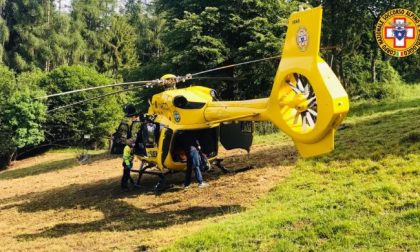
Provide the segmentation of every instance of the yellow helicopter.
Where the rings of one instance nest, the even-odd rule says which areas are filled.
[[[270,121],[293,140],[301,157],[311,157],[329,152],[334,149],[334,133],[349,111],[348,95],[327,63],[319,56],[322,15],[322,7],[292,13],[288,21],[288,28],[279,66],[274,81],[270,96],[266,98],[236,101],[217,101],[215,90],[206,87],[194,86],[176,89],[176,83],[190,79],[193,75],[179,77],[169,74],[163,76],[157,83],[165,86],[166,90],[153,96],[143,124],[142,137],[142,147],[137,156],[142,162],[139,172],[138,185],[143,174],[154,174],[164,178],[164,170],[181,171],[186,169],[186,161],[181,154],[179,143],[183,138],[194,136],[198,140],[202,152],[209,162],[223,168],[217,156],[219,140],[226,149],[241,148],[248,150],[252,144],[253,122]],[[157,168],[157,172],[150,171],[151,168]]]

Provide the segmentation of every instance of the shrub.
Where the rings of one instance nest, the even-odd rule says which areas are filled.
[[[399,85],[401,79],[398,73],[391,65],[389,61],[376,60],[376,76],[377,82],[373,83],[370,80],[371,76],[370,69],[370,62],[365,59],[362,55],[355,54],[344,57],[343,65],[346,81],[349,85],[347,87],[347,91],[352,98],[371,98],[375,99],[396,98],[401,94],[401,89]]]
[[[85,134],[89,134],[91,137],[89,141],[84,143],[93,147],[103,147],[106,143],[107,138],[116,125],[118,120],[122,117],[122,110],[115,96],[108,96],[100,99],[96,99],[74,106],[54,111],[48,114],[46,128],[48,132],[47,140],[50,142],[59,142],[63,144],[75,146],[80,146]],[[90,68],[81,66],[62,66],[49,73],[40,82],[40,86],[48,93],[55,93],[84,88],[112,83],[110,79]],[[109,88],[107,90],[101,89],[87,91],[63,96],[48,98],[48,110],[53,109],[76,102],[100,96],[116,90]]]
[[[32,78],[28,73],[23,81],[19,77],[17,82],[14,73],[4,66],[0,66],[0,140],[2,144],[0,146],[0,168],[7,166],[17,149],[30,145],[38,144],[44,140],[44,133],[42,129],[42,124],[45,120],[45,112],[46,108],[44,104],[35,98],[43,93],[32,85]]]
[[[351,89],[357,88],[358,84],[365,83],[369,81],[370,75],[369,69],[370,67],[369,62],[365,59],[363,55],[357,54],[353,54],[351,55],[347,55],[343,57],[343,70],[345,78],[346,83],[350,84]]]
[[[368,83],[359,84],[358,89],[352,94],[356,95],[353,97],[368,99],[378,99],[391,98],[395,98],[399,97],[401,93],[400,88],[398,83],[381,83],[377,82],[373,83],[366,82]]]
[[[392,67],[389,61],[382,61],[378,60],[377,59],[376,64],[377,82],[390,83],[399,83],[401,80],[400,76],[396,70]]]

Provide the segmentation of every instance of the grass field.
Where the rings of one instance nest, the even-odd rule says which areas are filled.
[[[76,161],[74,152],[55,152],[16,162],[11,169],[0,173],[0,250],[11,251],[42,250],[46,251],[91,250],[139,250],[195,251],[199,250],[222,251],[317,251],[321,250],[340,251],[355,250],[384,251],[420,251],[419,173],[420,169],[420,98],[418,87],[412,87],[404,99],[385,101],[362,101],[352,104],[351,113],[345,121],[346,128],[337,132],[336,141],[336,150],[330,154],[306,160],[298,158],[291,141],[281,133],[257,137],[250,156],[240,151],[222,152],[228,166],[236,168],[252,164],[255,168],[245,172],[225,175],[217,170],[205,175],[211,186],[204,189],[193,187],[188,190],[181,190],[182,174],[172,175],[168,179],[176,187],[158,196],[151,192],[156,178],[146,177],[143,189],[123,193],[119,189],[119,180],[121,175],[120,158],[94,152],[88,162],[80,163]]]
[[[337,251],[359,250],[378,251],[420,251],[420,178],[420,98],[416,98],[419,90],[418,89],[406,99],[380,102],[368,101],[356,103],[346,121],[347,128],[338,132],[336,140],[336,149],[332,154],[305,160],[299,159],[288,178],[277,186],[268,196],[258,202],[252,209],[223,222],[209,225],[198,232],[180,240],[164,249],[170,251],[192,251],[201,250],[224,251],[314,251],[322,250]],[[283,138],[279,135],[262,137],[256,141],[264,142]]]

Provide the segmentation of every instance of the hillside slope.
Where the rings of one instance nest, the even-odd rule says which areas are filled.
[[[228,167],[242,167],[251,163],[255,168],[245,172],[225,175],[216,170],[203,176],[210,184],[210,188],[200,189],[195,186],[187,190],[181,190],[183,174],[168,175],[168,182],[176,185],[173,189],[159,195],[151,193],[157,178],[146,177],[140,190],[121,192],[119,185],[121,174],[121,158],[101,153],[94,153],[87,163],[77,163],[74,153],[50,153],[18,162],[9,170],[0,173],[0,250],[11,251],[127,250],[163,250],[184,251],[209,250],[223,251],[322,250],[419,250],[419,223],[420,115],[420,93],[411,92],[411,97],[399,101],[361,102],[352,106],[350,115],[346,120],[346,128],[338,132],[336,140],[336,150],[331,154],[316,158],[304,160],[297,158],[296,152],[290,140],[282,134],[257,136],[249,158],[243,151],[221,152]]]
[[[164,249],[170,251],[195,251],[200,250],[223,251],[308,251],[330,250],[334,251],[353,250],[363,250],[420,251],[420,245],[420,187],[420,98],[412,98],[402,100],[379,102],[368,101],[357,104],[351,108],[351,113],[346,121],[347,128],[339,131],[336,138],[336,150],[331,154],[321,157],[298,161],[290,176],[251,210],[243,213],[230,220],[208,226],[201,231],[179,241]]]

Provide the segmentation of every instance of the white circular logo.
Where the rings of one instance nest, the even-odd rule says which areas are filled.
[[[379,18],[375,30],[375,37],[380,48],[386,53],[395,57],[405,57],[414,54],[420,47],[420,38],[418,34],[420,30],[420,18],[414,13],[409,10],[398,8],[400,9],[393,9],[388,11]]]

